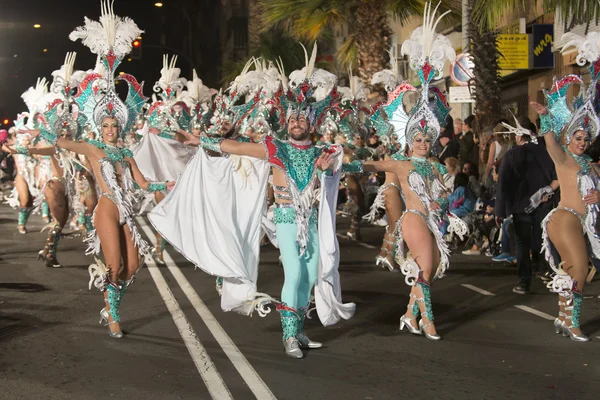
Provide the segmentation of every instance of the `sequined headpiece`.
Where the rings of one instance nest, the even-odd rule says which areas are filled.
[[[455,52],[449,40],[444,36],[435,32],[436,28],[440,21],[449,11],[434,19],[439,5],[432,11],[430,3],[426,3],[423,20],[423,26],[417,28],[403,44],[401,48],[401,53],[410,57],[410,68],[417,72],[421,85],[418,90],[406,83],[402,83],[388,95],[388,102],[383,108],[392,127],[400,145],[408,144],[411,149],[415,136],[419,133],[429,136],[434,143],[438,138],[442,127],[450,111],[445,95],[438,88],[430,86],[431,80],[442,77],[445,60],[453,61],[455,57]],[[420,94],[417,102],[407,113],[403,103],[406,92],[416,91]]]
[[[306,48],[302,45],[305,55],[306,66],[300,70],[293,71],[289,76],[289,91],[280,93],[280,102],[285,109],[286,121],[293,115],[297,116],[302,115],[307,119],[312,126],[319,126],[327,111],[336,101],[340,97],[336,89],[337,77],[329,72],[315,67],[317,52],[317,44],[315,43],[310,59]]]
[[[562,50],[563,51],[572,46],[577,47],[579,53],[576,59],[578,65],[582,66],[589,62],[590,81],[585,91],[581,90],[583,96],[579,99],[576,98],[573,104],[576,109],[564,133],[566,143],[569,144],[577,131],[582,130],[588,134],[591,140],[594,140],[600,132],[600,124],[598,116],[600,113],[600,100],[599,96],[600,86],[599,80],[600,76],[600,33],[596,32],[589,32],[586,37],[571,33],[564,34],[562,39],[567,41]]]
[[[369,117],[371,116],[372,110],[364,105],[368,98],[369,90],[359,78],[353,75],[351,70],[349,70],[349,87],[338,87],[338,91],[341,96],[341,100],[333,107],[337,114],[337,121],[339,131],[344,134],[346,143],[353,145],[357,135],[361,136],[365,141],[367,136],[370,125]]]
[[[106,77],[96,71],[88,74],[78,88],[75,100],[86,119],[85,123],[89,123],[99,132],[104,117],[116,118],[119,123],[121,137],[127,133],[143,107],[146,100],[142,93],[143,83],[139,84],[134,77],[128,74],[122,74],[115,78],[115,72],[121,61],[132,50],[132,43],[143,31],[139,29],[133,20],[127,17],[123,18],[116,16],[113,11],[113,2],[102,0],[101,5],[101,14],[99,22],[93,21],[86,17],[84,26],[76,28],[69,36],[72,41],[81,40],[92,52],[100,57],[100,61],[106,72]],[[118,96],[115,89],[115,83],[119,80],[126,81],[129,87],[127,99],[124,103]]]

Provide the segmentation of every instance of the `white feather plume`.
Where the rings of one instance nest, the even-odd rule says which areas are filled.
[[[593,63],[600,58],[600,32],[589,32],[586,37],[571,32],[563,34],[561,41],[567,41],[560,52],[565,52],[565,50],[572,47],[576,47],[579,53],[576,59],[577,64],[581,66],[585,65],[588,62]]]
[[[115,15],[113,9],[113,5],[114,1],[101,0],[101,15],[99,21],[94,21],[85,16],[84,21],[84,26],[78,27],[69,35],[69,39],[73,41],[81,40],[83,44],[89,48],[93,54],[106,55],[112,49],[117,58],[122,59],[131,52],[132,43],[143,31],[139,29],[133,20],[127,17],[122,18]]]
[[[390,58],[390,62],[392,66],[392,69],[385,69],[375,73],[372,78],[371,85],[382,84],[385,88],[388,93],[392,91],[401,83],[403,79],[399,72],[398,63],[396,62],[396,58],[393,52],[388,51]]]
[[[188,80],[186,86],[187,90],[183,91],[181,95],[182,99],[190,106],[197,104],[205,104],[210,103],[213,95],[217,93],[216,89],[211,89],[203,84],[202,80],[198,76],[195,70],[193,70],[193,80]]]
[[[435,33],[437,26],[442,18],[451,11],[447,11],[436,19],[435,16],[441,2],[436,7],[432,12],[431,7],[431,3],[426,3],[423,18],[423,25],[414,30],[409,39],[402,44],[401,51],[401,55],[409,55],[410,59],[410,65],[413,70],[419,70],[427,61],[433,66],[437,73],[436,78],[442,78],[444,63],[447,58],[452,63],[456,56],[455,51],[449,39],[443,35]]]
[[[20,96],[24,101],[29,111],[29,115],[32,117],[37,113],[42,111],[46,108],[47,102],[48,84],[45,78],[37,78],[36,85],[29,88]]]
[[[349,87],[338,87],[338,90],[342,96],[342,101],[351,101],[355,100],[361,102],[367,100],[369,94],[369,90],[359,78],[353,75],[351,69],[349,69]]]

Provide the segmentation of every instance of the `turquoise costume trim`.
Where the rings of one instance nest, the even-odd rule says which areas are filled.
[[[44,129],[40,129],[40,136],[50,144],[55,147],[59,138],[57,135]]]
[[[591,171],[591,167],[590,163],[592,162],[592,158],[590,156],[586,155],[585,154],[580,156],[570,152],[566,146],[563,146],[564,151],[569,155],[580,165],[581,169],[578,173],[578,175],[589,175]]]
[[[102,150],[107,154],[107,158],[112,162],[118,162],[122,161],[126,158],[130,158],[134,156],[130,149],[115,147],[117,146],[112,146],[100,141],[90,139],[86,142]]]
[[[364,172],[364,162],[359,160],[355,160],[350,163],[344,163],[342,166],[342,172],[352,174],[363,174]]]
[[[294,207],[275,207],[274,212],[274,224],[295,224],[296,220],[296,213]],[[309,221],[309,224],[317,224],[317,209],[313,208]]]
[[[29,208],[21,208],[19,209],[18,220],[18,225],[22,226],[26,225],[27,222],[31,212],[31,209]]]
[[[425,315],[430,322],[434,322],[434,318],[432,308],[431,296],[430,289],[430,285],[422,280],[418,280],[417,285],[421,288],[423,295],[423,301],[425,308]]]
[[[403,154],[399,152],[392,155],[391,158],[396,161],[411,161],[415,171],[420,175],[425,178],[434,178],[437,172],[443,175],[447,173],[447,170],[445,166],[439,163],[433,163],[426,159],[421,159],[413,157],[408,157]]]
[[[221,144],[223,140],[226,140],[224,138],[220,137],[215,137],[201,136],[200,140],[200,144],[202,148],[221,154],[223,153],[221,149]]]
[[[107,284],[108,302],[109,306],[109,311],[113,321],[116,322],[120,322],[120,318],[119,309],[121,302],[122,298],[121,293],[122,287],[119,287],[111,282]]]
[[[299,331],[299,324],[300,318],[296,310],[284,304],[283,303],[284,308],[279,309],[281,320],[283,332],[283,342],[291,338],[295,338],[301,331]]]
[[[573,291],[573,306],[571,318],[571,327],[574,328],[579,328],[580,326],[580,316],[583,299],[582,295],[578,293]]]
[[[49,205],[47,201],[43,201],[41,206],[42,212],[42,216],[45,217],[49,216],[50,212],[49,207]]]
[[[281,162],[288,175],[296,185],[300,192],[304,191],[312,180],[315,169],[315,162],[323,152],[323,148],[312,146],[305,148],[298,147],[288,142],[275,139],[273,141],[277,149],[274,156]]]
[[[28,156],[30,155],[29,150],[27,147],[19,145],[18,145],[14,147],[16,148],[15,149],[17,153],[18,154]]]
[[[449,202],[447,198],[443,197],[438,198],[436,201],[444,211],[448,210],[449,206]]]
[[[172,134],[167,131],[163,131],[158,134],[158,137],[169,139],[174,139],[175,135],[176,134]]]
[[[161,182],[163,183],[149,183],[147,191],[152,192],[165,191],[167,188],[166,182]]]

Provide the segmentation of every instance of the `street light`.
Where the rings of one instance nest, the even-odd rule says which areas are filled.
[[[160,8],[161,6],[162,8],[163,4],[164,3],[158,2],[154,4],[155,6]]]
[[[33,27],[37,29],[41,28],[41,25],[39,24],[34,24],[34,26]]]

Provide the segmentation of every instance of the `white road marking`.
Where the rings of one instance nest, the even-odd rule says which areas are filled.
[[[265,383],[238,348],[212,314],[198,295],[180,269],[173,260],[169,253],[165,250],[163,253],[163,258],[169,270],[209,330],[216,340],[257,399],[271,399],[275,400],[276,398]],[[154,236],[152,231],[144,219],[138,218],[137,220],[139,224],[149,238]]]
[[[357,244],[363,247],[371,249],[375,249],[376,247],[369,244],[357,241],[356,242]],[[344,239],[349,239],[347,236],[343,235],[340,233],[336,233],[336,237],[337,236]]]
[[[461,284],[461,286],[470,289],[483,295],[490,296],[494,296],[496,295],[492,293],[483,289],[482,289],[470,284]]]
[[[522,310],[538,316],[545,319],[549,320],[554,321],[556,317],[550,315],[527,306],[523,305],[515,305],[515,307]]]
[[[147,262],[148,269],[157,287],[159,292],[172,316],[174,322],[205,384],[213,399],[234,399],[217,370],[212,360],[199,340],[196,334],[168,286],[162,274],[154,261]]]

